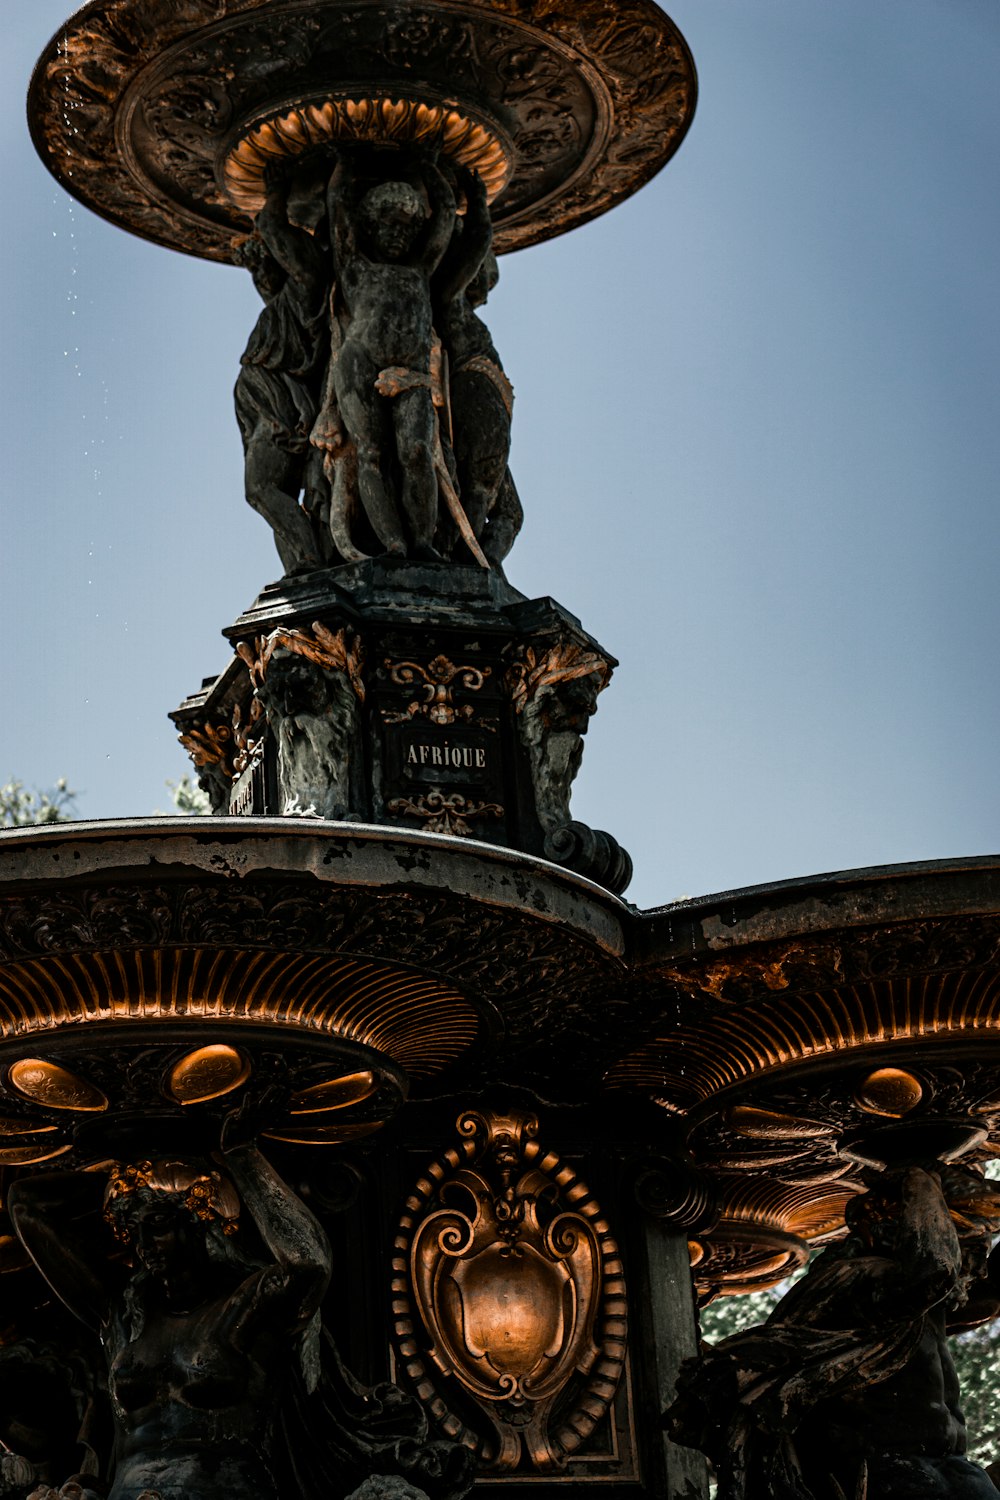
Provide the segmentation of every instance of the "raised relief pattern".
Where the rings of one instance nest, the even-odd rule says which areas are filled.
[[[571,1167],[538,1142],[538,1119],[520,1112],[498,1113],[467,1112],[456,1123],[462,1141],[433,1163],[408,1199],[395,1246],[393,1287],[398,1351],[417,1393],[444,1431],[474,1449],[494,1471],[556,1471],[586,1442],[612,1402],[623,1368],[626,1344],[625,1290],[618,1250],[597,1203]]]

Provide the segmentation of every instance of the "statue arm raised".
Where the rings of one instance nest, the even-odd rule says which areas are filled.
[[[298,284],[306,290],[312,290],[322,273],[322,257],[318,246],[307,231],[291,224],[288,215],[288,196],[291,182],[288,176],[275,173],[265,176],[266,192],[265,203],[255,217],[255,228],[263,244],[280,267]]]
[[[478,174],[470,170],[463,170],[459,181],[466,191],[467,207],[463,228],[454,236],[440,268],[441,298],[446,304],[463,295],[479,272],[492,245],[493,233],[486,188]]]
[[[343,158],[339,158],[329,180],[327,188],[327,211],[333,254],[335,273],[339,278],[343,273],[343,268],[358,252],[348,200],[354,197],[354,182],[353,175]]]
[[[419,263],[429,276],[439,266],[451,241],[456,221],[456,206],[454,194],[449,184],[435,163],[429,160],[424,164],[424,176],[431,208],[431,218]]]
[[[111,1286],[106,1250],[100,1246],[101,1212],[105,1182],[102,1175],[88,1172],[44,1174],[16,1182],[9,1190],[7,1206],[17,1235],[54,1294],[86,1325],[99,1330],[109,1317]]]
[[[960,1281],[962,1257],[957,1233],[938,1176],[917,1166],[906,1170],[903,1180],[899,1215],[896,1221],[891,1256],[872,1290],[876,1315],[893,1317],[919,1315],[939,1305],[956,1289]]]
[[[329,1282],[331,1271],[331,1248],[326,1235],[313,1214],[281,1178],[252,1141],[228,1147],[224,1143],[220,1156],[275,1263],[275,1267],[265,1274],[269,1296],[288,1305],[292,1323],[298,1328],[304,1327],[319,1307]]]

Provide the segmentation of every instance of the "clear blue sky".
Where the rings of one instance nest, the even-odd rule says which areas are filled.
[[[695,124],[674,162],[627,206],[565,238],[506,259],[488,316],[518,394],[513,462],[528,519],[507,571],[525,594],[556,596],[622,662],[591,729],[573,811],[622,838],[637,861],[630,897],[645,906],[688,894],[866,864],[992,852],[1000,845],[998,738],[1000,351],[997,260],[1000,241],[1000,14],[993,0],[679,0],[670,7],[697,60],[702,90]],[[241,452],[230,389],[258,304],[246,273],[198,262],[130,238],[72,203],[36,161],[23,121],[23,98],[34,57],[72,8],[68,0],[23,0],[5,9],[2,58],[2,574],[4,681],[0,768],[42,785],[67,775],[87,817],[138,815],[169,805],[163,782],[187,766],[165,713],[227,658],[219,632],[279,570],[267,529],[241,499]]]

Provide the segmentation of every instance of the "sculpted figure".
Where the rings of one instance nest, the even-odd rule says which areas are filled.
[[[455,220],[455,197],[437,166],[427,159],[422,167],[427,199],[409,181],[384,181],[362,193],[348,164],[341,159],[330,181],[328,201],[335,267],[347,314],[343,338],[332,371],[338,410],[356,459],[359,496],[371,527],[386,553],[440,561],[433,542],[437,521],[439,450],[434,395],[441,392],[440,372],[431,367],[434,341],[430,283],[450,240]]]
[[[508,466],[514,393],[485,323],[475,310],[486,302],[500,275],[492,249],[492,228],[485,185],[477,173],[464,171],[460,178],[468,203],[465,219],[456,225],[449,250],[435,280],[438,325],[448,357],[453,451],[462,506],[489,562],[498,567],[511,549],[524,517]]]
[[[326,296],[327,274],[323,250],[314,237],[288,220],[288,198],[293,178],[272,173],[267,180],[267,201],[256,216],[254,234],[241,248],[237,257],[248,267],[265,305],[244,352],[235,389],[235,404],[245,450],[245,492],[248,503],[270,523],[285,574],[321,566],[320,548],[309,519],[297,498],[310,481],[309,467],[322,461],[309,442],[318,404],[323,359],[328,341]]]
[[[104,1347],[116,1429],[116,1460],[109,1500],[220,1500],[224,1497],[285,1500],[289,1490],[282,1484],[278,1427],[282,1400],[301,1371],[303,1339],[317,1312],[330,1275],[330,1247],[317,1221],[250,1142],[232,1140],[232,1115],[223,1130],[225,1174],[183,1161],[142,1162],[114,1169],[104,1191],[104,1212],[132,1263],[127,1269],[81,1228],[102,1179],[90,1173],[38,1175],[13,1186],[9,1208],[19,1236],[56,1294],[82,1321],[97,1329]],[[244,1248],[237,1227],[248,1219],[264,1251],[261,1258]]]
[[[582,761],[584,736],[595,711],[597,698],[610,677],[610,664],[595,651],[570,641],[559,641],[539,655],[530,647],[510,671],[508,682],[514,704],[518,736],[528,754],[539,821],[547,834],[569,823],[571,786]]]
[[[970,1287],[983,1277],[987,1236],[977,1227],[960,1243],[953,1214],[967,1225],[976,1218],[975,1201],[989,1196],[990,1184],[966,1168],[944,1169],[952,1213],[938,1172],[915,1167],[890,1172],[848,1207],[849,1238],[824,1252],[761,1327],[730,1337],[684,1365],[668,1420],[675,1440],[706,1452],[717,1470],[719,1500],[941,1500],[995,1500],[996,1490],[986,1472],[968,1460],[958,1384],[946,1337],[949,1311],[967,1305]]]
[[[271,723],[277,726],[279,792],[282,815],[309,814],[327,819],[342,820],[352,812],[356,798],[352,794],[360,773],[359,707],[356,693],[345,673],[327,669],[292,651],[278,650],[270,657],[266,676],[258,691]]]

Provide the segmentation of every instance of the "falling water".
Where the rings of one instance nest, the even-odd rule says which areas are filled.
[[[104,508],[104,493],[102,461],[110,424],[108,379],[88,369],[81,355],[80,324],[84,321],[80,296],[80,247],[75,201],[70,193],[54,193],[53,204],[56,216],[65,215],[65,229],[53,229],[53,238],[64,236],[68,241],[68,274],[66,283],[67,343],[62,356],[68,362],[76,381],[84,382],[78,406],[83,442],[82,455],[92,483],[92,513],[99,516]],[[68,139],[78,138],[81,133],[75,121],[67,39],[62,38],[59,45],[59,54],[66,70],[62,81],[61,104],[62,121]],[[87,542],[87,588],[94,590],[96,540],[92,535]],[[96,605],[104,592],[100,585],[92,596],[93,620],[99,621],[102,613]],[[66,166],[65,178],[72,185],[75,169],[71,159]],[[99,390],[99,401],[95,409],[93,397]],[[109,554],[113,548],[109,540],[105,547]],[[89,697],[84,697],[83,704],[89,706]]]

